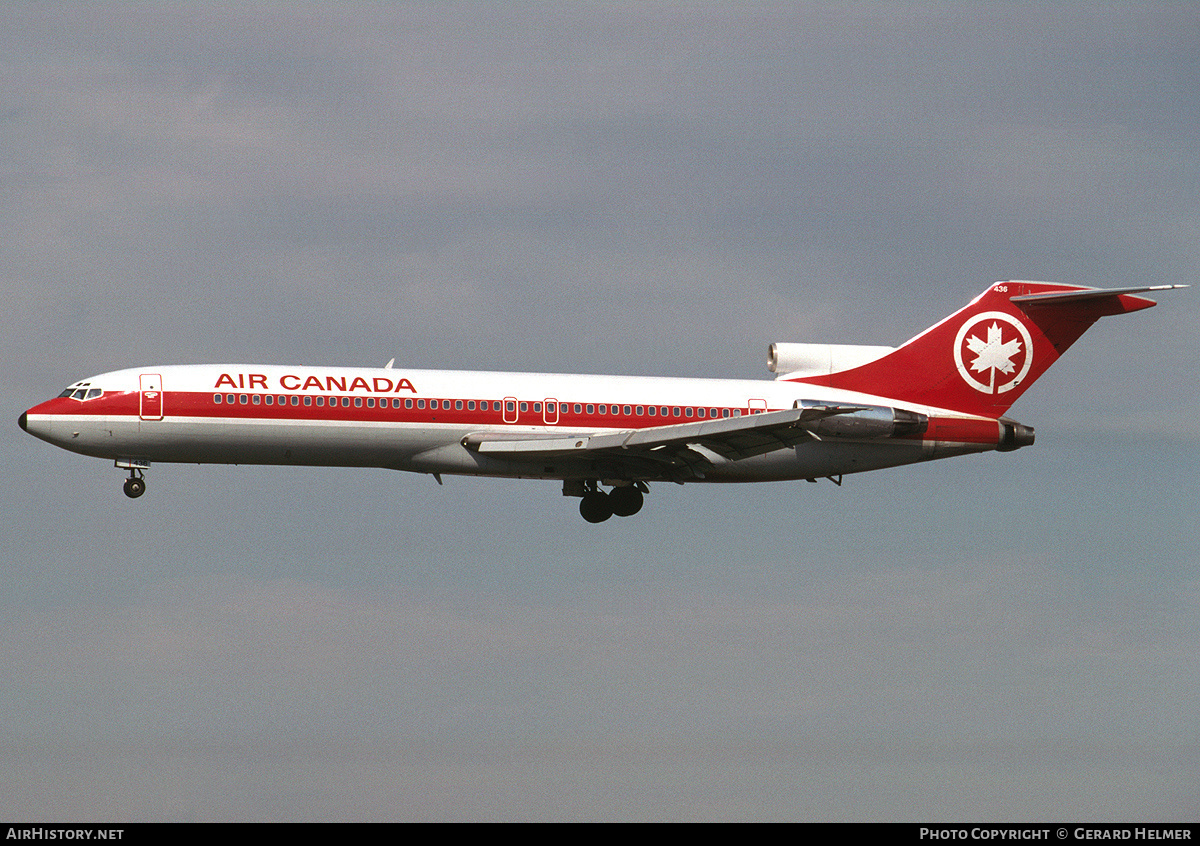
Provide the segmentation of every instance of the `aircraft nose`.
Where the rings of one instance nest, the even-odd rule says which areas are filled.
[[[22,430],[27,431],[27,413],[22,413],[19,418],[19,425]]]

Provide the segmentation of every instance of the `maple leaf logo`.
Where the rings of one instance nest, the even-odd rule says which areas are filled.
[[[977,315],[959,328],[955,351],[955,359],[960,374],[970,386],[982,392],[996,394],[1005,393],[1020,384],[1032,365],[1031,340],[1028,331],[1015,317],[1001,312],[989,312]],[[1012,378],[997,386],[997,373]],[[969,363],[963,360],[968,352],[976,356]],[[982,338],[976,328],[986,326]],[[1006,331],[1010,340],[1004,340]]]
[[[981,373],[991,369],[991,380],[994,387],[996,369],[1005,374],[1010,374],[1016,369],[1012,359],[1021,349],[1021,342],[1016,339],[1004,342],[1002,330],[994,320],[988,328],[986,342],[973,335],[967,339],[967,346],[977,357],[970,365],[972,372]]]

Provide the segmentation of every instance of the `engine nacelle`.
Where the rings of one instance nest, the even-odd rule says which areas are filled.
[[[768,369],[779,378],[823,376],[851,369],[876,360],[894,351],[894,347],[827,344],[789,343],[771,343],[768,352]]]
[[[806,427],[818,437],[864,439],[893,438],[918,438],[927,430],[929,422],[927,415],[908,410],[877,406],[867,406],[821,418]],[[819,403],[805,401],[805,406],[822,407]]]

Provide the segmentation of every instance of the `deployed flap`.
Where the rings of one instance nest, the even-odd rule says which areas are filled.
[[[706,456],[691,447],[701,447],[725,459],[738,460],[792,446],[813,437],[807,428],[824,418],[856,411],[858,407],[813,406],[735,417],[597,434],[562,437],[531,433],[525,436],[503,433],[477,433],[463,437],[462,444],[473,451],[505,458],[539,460],[555,457],[577,456],[582,457],[629,456],[674,465],[694,466],[699,463],[711,463]]]

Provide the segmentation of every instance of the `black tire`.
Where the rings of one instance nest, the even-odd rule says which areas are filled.
[[[613,513],[609,496],[601,492],[593,491],[585,494],[581,500],[580,509],[581,516],[590,523],[598,523],[603,522],[611,517]]]
[[[608,497],[613,514],[622,517],[631,516],[639,512],[643,506],[644,498],[640,490],[635,485],[613,488]]]
[[[128,478],[124,484],[124,493],[131,498],[138,498],[145,492],[146,486],[144,480],[137,478]]]

